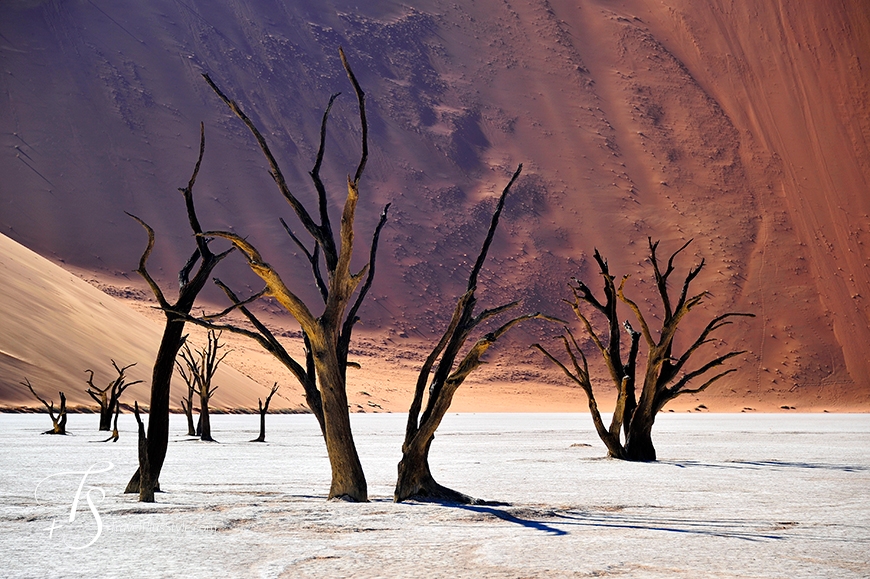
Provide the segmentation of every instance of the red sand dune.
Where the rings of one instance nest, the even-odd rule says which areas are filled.
[[[369,97],[372,149],[357,220],[358,238],[368,238],[383,203],[394,202],[382,244],[372,297],[362,312],[360,356],[372,362],[361,379],[384,389],[377,404],[402,408],[414,361],[449,313],[483,235],[493,199],[519,161],[526,167],[508,206],[479,295],[486,306],[522,297],[525,308],[570,316],[559,302],[571,275],[594,280],[593,247],[609,258],[614,273],[631,273],[630,291],[642,301],[655,302],[645,263],[647,235],[669,250],[695,238],[680,267],[704,258],[708,264],[695,287],[712,291],[707,308],[685,322],[687,336],[699,330],[711,315],[727,309],[757,313],[722,332],[728,346],[749,350],[732,374],[700,398],[710,408],[870,409],[867,238],[870,231],[870,107],[866,69],[870,64],[870,11],[862,0],[799,2],[603,0],[506,2],[368,2],[362,7],[341,1],[278,3],[265,0],[214,3],[157,1],[123,6],[97,1],[77,4],[16,0],[0,4],[0,144],[0,231],[19,243],[122,292],[141,297],[143,285],[132,275],[145,235],[123,212],[137,213],[158,231],[152,270],[168,285],[192,247],[177,188],[187,182],[195,157],[199,121],[205,122],[208,145],[196,196],[206,228],[229,228],[251,239],[281,271],[301,271],[294,290],[316,297],[303,264],[276,218],[292,214],[275,189],[252,139],[199,78],[206,71],[247,110],[268,136],[295,192],[312,199],[306,174],[314,160],[320,114],[331,93],[350,90],[335,53],[343,45]],[[561,406],[560,395],[578,399],[525,345],[556,330],[531,324],[491,357],[493,363],[467,391],[491,388],[517,403]],[[360,143],[354,101],[345,93],[332,113],[324,171],[336,217],[346,172],[354,168]],[[219,274],[242,294],[260,288],[238,259]],[[264,360],[249,371],[262,384],[289,379]],[[351,387],[362,406],[371,386]],[[19,298],[10,294],[0,308],[16,308]],[[71,375],[82,371],[81,362],[69,361]],[[21,380],[3,371],[3,384]],[[49,329],[25,339],[45,340]]]
[[[142,384],[131,385],[122,396],[122,402],[132,405],[134,399],[148,406],[150,367],[157,350],[162,328],[122,303],[4,236],[0,236],[0,300],[3,304],[3,329],[0,341],[0,402],[10,406],[41,406],[21,383],[26,377],[41,397],[59,406],[59,391],[64,392],[70,406],[83,405],[94,406],[93,401],[86,393],[88,376],[86,369],[93,369],[95,386],[102,388],[118,376],[111,364],[113,358],[119,366],[137,363],[126,372],[129,382],[143,380]],[[265,395],[255,382],[232,369],[221,367],[216,378],[224,388],[220,397],[222,407],[255,407],[257,397]],[[174,386],[174,400],[187,391],[184,384],[179,378]]]

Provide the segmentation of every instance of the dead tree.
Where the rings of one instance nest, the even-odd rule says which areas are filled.
[[[229,351],[219,354],[219,350],[224,346],[220,342],[220,333],[210,329],[208,333],[208,341],[206,346],[193,352],[186,340],[184,343],[179,354],[183,364],[176,361],[177,366],[190,391],[191,389],[199,396],[200,404],[200,418],[196,434],[204,441],[214,441],[211,435],[210,424],[209,406],[210,400],[218,387],[211,384],[218,367],[229,353]]]
[[[188,374],[187,365],[181,363],[177,357],[175,363],[178,371],[187,386],[187,391],[186,398],[181,398],[181,403],[182,409],[186,417],[188,429],[187,436],[197,436],[197,431],[193,421],[193,401],[195,393],[195,381],[193,377]],[[186,344],[186,335],[183,339],[183,345]]]
[[[100,414],[99,431],[111,431],[112,419],[119,404],[119,400],[122,394],[128,387],[143,382],[139,380],[132,382],[126,382],[127,378],[125,375],[126,370],[136,365],[135,363],[120,368],[113,359],[112,364],[119,376],[103,388],[96,387],[93,382],[94,376],[93,370],[84,370],[90,375],[87,381],[88,385],[87,393],[99,404]]]
[[[425,361],[417,379],[414,397],[410,407],[403,448],[403,456],[398,466],[398,477],[393,500],[398,502],[410,499],[453,502],[466,504],[482,502],[436,483],[430,471],[428,455],[435,433],[450,405],[456,391],[466,378],[483,363],[481,357],[496,340],[519,322],[534,318],[553,319],[539,313],[529,314],[514,318],[481,337],[461,359],[460,352],[472,331],[481,323],[517,306],[519,302],[513,302],[475,314],[476,299],[475,294],[479,276],[495,233],[507,194],[522,170],[520,164],[499,199],[483,244],[469,277],[466,292],[459,298],[451,320],[441,339]],[[423,411],[424,395],[428,392],[426,407]]]
[[[196,248],[179,273],[179,287],[176,301],[172,304],[147,270],[147,261],[154,247],[155,237],[153,229],[136,216],[130,215],[147,231],[148,243],[140,259],[137,271],[145,280],[154,294],[165,317],[164,331],[153,368],[150,396],[149,417],[146,437],[140,421],[140,448],[144,443],[144,456],[140,450],[140,466],[127,485],[125,492],[139,494],[139,501],[153,503],[168,445],[170,388],[176,357],[183,340],[183,332],[187,315],[191,310],[198,295],[210,277],[212,271],[234,248],[215,254],[209,247],[211,238],[202,235],[202,228],[196,213],[193,196],[193,189],[201,164],[205,147],[204,127],[201,123],[199,155],[191,177],[186,187],[179,189],[184,199],[189,224],[195,236]],[[143,470],[147,467],[147,476],[143,476]]]
[[[259,436],[255,439],[251,440],[251,442],[265,442],[265,419],[271,399],[279,388],[278,384],[276,381],[270,391],[270,393],[266,398],[265,403],[258,397],[258,407],[260,418],[260,429]]]
[[[60,402],[60,406],[55,415],[55,412],[53,400],[49,402],[39,396],[29,381],[26,377],[21,384],[27,387],[36,398],[40,402],[45,406],[49,414],[53,424],[52,429],[42,433],[49,434],[66,435],[66,426],[67,418],[66,399],[63,392],[59,392]]]
[[[714,331],[731,323],[732,317],[754,317],[753,314],[729,312],[713,318],[685,351],[678,355],[674,351],[674,341],[680,321],[709,294],[705,291],[689,296],[690,285],[702,270],[705,260],[688,270],[675,302],[668,290],[669,278],[675,270],[673,261],[692,241],[687,242],[670,256],[663,272],[657,256],[658,243],[648,239],[650,256],[657,292],[662,304],[663,316],[660,329],[654,333],[639,306],[625,295],[624,290],[629,276],[624,276],[617,287],[605,260],[596,249],[594,255],[603,281],[604,301],[599,300],[585,283],[575,278],[570,286],[573,294],[573,300],[566,300],[582,324],[584,331],[601,355],[618,393],[610,426],[606,427],[599,411],[592,386],[586,357],[573,333],[567,327],[561,339],[570,363],[570,368],[539,344],[532,345],[539,350],[585,392],[595,428],[608,450],[609,456],[630,461],[655,461],[657,455],[650,436],[656,416],[670,400],[685,394],[696,394],[737,369],[733,368],[715,374],[696,387],[688,387],[691,382],[702,377],[744,351],[733,351],[714,357],[691,371],[686,365],[702,346],[715,341],[711,336]],[[629,306],[642,330],[636,332],[628,321],[622,323],[625,333],[621,332],[616,309],[619,302]],[[639,398],[636,392],[637,366],[641,337],[646,345],[647,355]],[[588,310],[606,322],[606,330],[597,329]],[[623,363],[623,336],[627,337],[627,353]]]
[[[252,271],[265,281],[265,290],[241,302],[230,290],[221,284],[233,303],[223,314],[239,308],[257,329],[247,333],[285,364],[303,385],[309,406],[321,425],[332,470],[332,481],[328,497],[357,501],[367,501],[367,485],[351,432],[346,390],[346,375],[348,351],[353,328],[359,319],[357,313],[372,284],[379,234],[386,220],[388,206],[384,209],[373,236],[367,265],[355,274],[351,269],[354,241],[354,218],[359,195],[359,186],[368,158],[368,128],[365,110],[365,95],[340,48],[340,58],[357,97],[362,133],[362,151],[354,176],[348,176],[348,188],[337,239],[329,216],[326,189],[320,177],[328,115],[337,95],[331,96],[322,120],[320,145],[314,166],[310,173],[318,198],[318,215],[314,217],[290,189],[264,137],[235,101],[229,99],[206,74],[205,79],[217,95],[243,122],[255,138],[269,165],[272,178],[313,241],[313,249],[309,249],[285,223],[288,234],[308,258],[317,288],[324,303],[322,312],[318,315],[287,287],[277,271],[264,260],[258,250],[247,240],[233,233],[212,231],[202,235],[229,239],[245,256]],[[264,294],[274,298],[301,324],[306,353],[304,366],[292,359],[274,337],[244,306]]]

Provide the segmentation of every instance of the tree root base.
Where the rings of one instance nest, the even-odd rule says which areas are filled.
[[[334,496],[328,498],[328,501],[333,502],[341,502],[354,503],[369,502],[367,501],[361,501],[350,495],[346,494]]]
[[[399,492],[398,487],[394,498],[394,502],[412,501],[430,503],[469,505],[506,505],[506,503],[487,501],[469,496],[449,488],[443,486],[432,480],[430,480],[425,483],[418,485],[416,490]]]

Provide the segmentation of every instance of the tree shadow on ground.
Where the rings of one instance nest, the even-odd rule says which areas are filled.
[[[454,503],[441,503],[442,506],[460,509],[493,516],[499,519],[531,529],[543,532],[555,536],[567,535],[568,532],[557,528],[540,521],[526,518],[522,518],[512,513],[505,509],[486,505],[474,505]]]
[[[772,468],[779,469],[789,469],[793,468],[806,469],[818,469],[848,472],[862,472],[870,470],[867,466],[826,463],[793,462],[773,460],[750,461],[746,460],[733,460],[722,463],[708,463],[696,461],[677,461],[659,460],[659,464],[668,464],[682,468],[693,467],[700,467],[730,469],[743,469],[760,470]]]
[[[490,515],[505,521],[555,536],[569,535],[569,531],[558,527],[569,525],[581,527],[646,530],[740,539],[754,542],[786,539],[784,535],[766,532],[762,529],[788,529],[798,524],[793,522],[781,523],[736,519],[732,520],[701,520],[634,516],[625,514],[595,511],[567,511],[497,508],[493,506],[441,503],[446,507],[450,507]]]
[[[629,529],[659,531],[740,539],[755,542],[759,541],[782,540],[786,538],[782,535],[765,533],[758,530],[758,527],[790,528],[798,523],[769,523],[736,519],[732,520],[706,520],[650,518],[613,513],[589,512],[568,512],[554,513],[555,518],[566,520],[562,524],[602,528]]]

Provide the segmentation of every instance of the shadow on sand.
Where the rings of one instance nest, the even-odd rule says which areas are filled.
[[[587,511],[557,511],[547,510],[498,508],[493,506],[442,503],[443,506],[491,515],[505,521],[555,536],[566,535],[570,532],[559,527],[563,526],[647,530],[740,539],[748,541],[769,541],[786,539],[784,535],[762,532],[759,527],[787,529],[793,527],[797,523],[773,523],[739,520],[714,520],[710,521],[686,519],[667,519],[601,512]]]
[[[722,463],[707,463],[695,461],[674,461],[660,460],[658,464],[668,464],[682,468],[691,467],[700,467],[730,469],[748,469],[759,470],[772,468],[777,469],[818,469],[839,471],[846,472],[862,472],[870,470],[870,468],[863,466],[826,463],[793,462],[772,460],[762,461],[733,460]]]
[[[508,522],[520,525],[524,527],[544,532],[554,536],[567,535],[568,532],[549,525],[539,521],[521,518],[504,509],[500,509],[492,506],[477,505],[445,504],[445,506],[449,506],[478,513],[482,513],[491,515]]]
[[[666,519],[609,513],[583,512],[573,512],[555,513],[556,519],[564,519],[563,524],[582,526],[659,531],[740,539],[750,541],[760,541],[781,540],[787,538],[782,535],[761,532],[757,530],[760,525],[787,528],[795,525],[795,523],[768,523],[739,520],[716,520]]]

